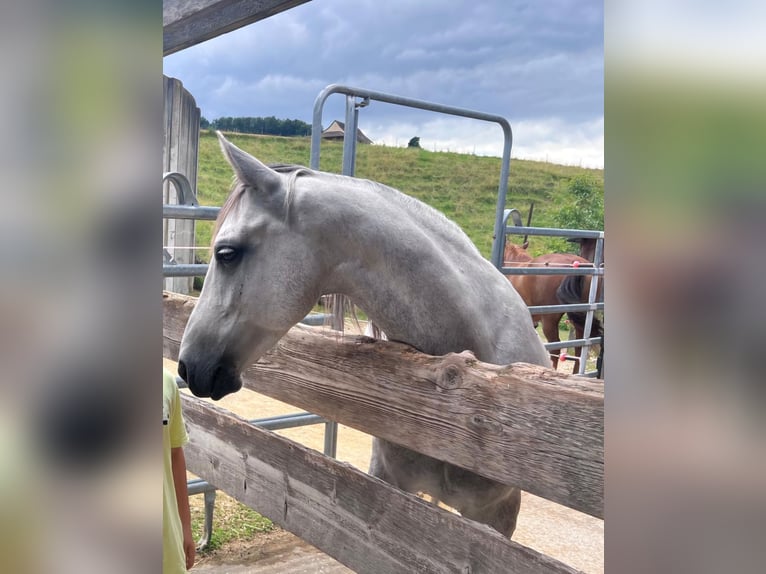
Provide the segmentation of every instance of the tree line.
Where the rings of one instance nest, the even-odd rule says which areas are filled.
[[[223,117],[208,121],[205,117],[200,117],[200,128],[242,133],[284,136],[311,136],[311,124],[295,119],[278,119],[273,116],[269,117]]]

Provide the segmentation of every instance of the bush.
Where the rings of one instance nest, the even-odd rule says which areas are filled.
[[[567,191],[567,202],[559,210],[555,216],[556,224],[562,229],[604,230],[604,210],[603,189],[596,180],[586,174],[581,174],[573,177],[569,180]]]

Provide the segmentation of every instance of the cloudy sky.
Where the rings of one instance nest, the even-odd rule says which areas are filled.
[[[514,136],[512,157],[603,168],[603,1],[436,0],[313,0],[290,10],[164,58],[164,74],[180,79],[195,97],[203,115],[210,120],[223,116],[273,116],[311,122],[314,99],[326,85],[338,83],[500,115],[510,120]],[[497,125],[374,102],[359,113],[359,127],[377,144],[405,146],[411,137],[419,136],[423,148],[500,156],[502,152],[502,132]],[[334,119],[344,120],[344,95],[333,95],[326,102],[323,115],[324,128]]]

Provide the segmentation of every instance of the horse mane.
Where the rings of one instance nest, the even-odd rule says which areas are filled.
[[[400,205],[404,213],[418,219],[418,224],[438,237],[441,243],[453,245],[459,244],[480,256],[478,249],[459,226],[438,210],[387,185],[374,181],[355,178],[356,183],[364,185],[371,191],[391,202]],[[288,176],[284,203],[286,219],[295,193],[296,182],[299,177],[304,176],[347,181],[350,177],[337,174],[315,171],[299,165],[278,163],[267,166],[277,172]],[[356,307],[346,295],[335,294],[329,297],[328,313],[325,322],[325,326],[331,326],[342,333],[345,326],[344,316],[349,313],[357,327],[360,328]],[[219,212],[212,235],[211,246],[214,241],[223,222],[231,211],[240,201],[250,187],[235,177],[232,189]],[[373,336],[380,337],[380,331],[375,324],[371,324]]]
[[[215,221],[214,227],[211,238],[211,248],[215,241],[223,222],[232,210],[234,206],[238,204],[248,186],[241,183],[235,176],[232,184],[232,188],[224,203],[221,208]]]
[[[418,225],[427,229],[438,236],[442,241],[452,244],[458,242],[475,254],[483,257],[475,245],[466,234],[461,227],[438,210],[429,205],[393,188],[377,182],[369,181],[372,186],[381,193],[385,194],[393,201],[401,204],[405,213],[418,219]]]
[[[465,247],[480,255],[478,249],[458,225],[436,209],[394,188],[375,181],[355,178],[358,183],[362,183],[374,192],[394,203],[398,203],[406,214],[416,217],[420,226],[425,227],[431,232],[437,235],[441,241],[451,243],[459,242]],[[298,177],[305,176],[329,179],[348,180],[350,176],[312,170],[301,165],[278,163],[267,166],[279,173],[288,175],[287,186],[284,203],[286,217],[288,216]],[[210,243],[214,242],[221,225],[230,212],[241,200],[249,186],[243,183],[235,177],[232,190],[222,206],[216,220]]]

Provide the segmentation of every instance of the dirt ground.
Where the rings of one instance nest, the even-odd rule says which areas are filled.
[[[579,570],[589,573],[600,573],[604,571],[603,545],[604,537],[604,521],[597,519],[524,492],[516,531],[512,537],[515,541],[549,555]],[[289,533],[277,530],[270,533],[257,535],[252,541],[230,543],[199,561],[193,571],[241,573],[250,572],[303,572],[306,566],[298,567],[298,559],[305,553],[318,554],[307,573],[331,573],[350,572]],[[299,412],[295,407],[246,390],[243,390],[216,403],[245,418],[259,418]],[[369,464],[372,440],[370,436],[339,424],[337,451],[337,458],[366,472]],[[314,425],[277,431],[281,435],[319,451],[323,450],[324,425]],[[165,365],[175,373],[175,364],[166,360]],[[203,504],[200,496],[193,500],[194,504]],[[296,566],[290,566],[290,560],[296,560]]]

